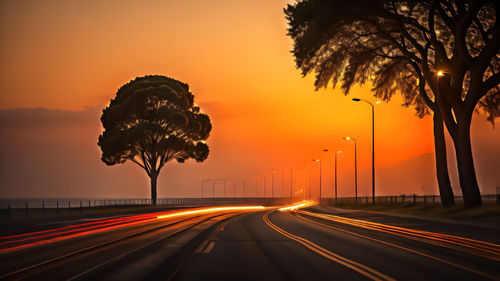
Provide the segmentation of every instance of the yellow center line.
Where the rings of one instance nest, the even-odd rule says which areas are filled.
[[[340,264],[351,269],[356,272],[372,280],[379,281],[387,280],[394,281],[394,279],[375,270],[371,268],[354,261],[346,258],[327,250],[316,244],[306,239],[292,234],[278,227],[272,223],[269,219],[269,214],[273,211],[270,211],[263,215],[263,219],[266,224],[274,230],[286,237],[297,242],[312,251],[330,260]]]
[[[461,237],[443,234],[434,233],[425,231],[413,230],[405,228],[364,221],[352,219],[331,215],[314,213],[303,211],[297,211],[297,213],[328,220],[360,227],[367,229],[374,230],[400,236],[427,243],[441,246],[476,255],[496,261],[500,261],[499,253],[495,248],[500,246],[495,244],[469,239],[462,240]],[[488,244],[495,247],[485,248]],[[447,239],[443,239],[444,236]]]
[[[400,249],[410,252],[432,259],[452,266],[474,273],[485,277],[494,280],[500,280],[500,279],[496,277],[471,268],[442,259],[416,250],[411,249],[398,245],[388,242],[360,234],[346,230],[326,224],[322,223],[303,217],[302,215],[296,214],[296,216],[302,219],[318,225],[339,231],[352,235],[367,239],[373,241],[380,243]]]

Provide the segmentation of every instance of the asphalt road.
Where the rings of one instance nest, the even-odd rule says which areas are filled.
[[[479,256],[480,251],[468,249],[460,249],[458,244],[448,245],[441,241],[408,235],[390,233],[332,221],[302,214],[295,214],[273,211],[248,214],[233,219],[209,238],[214,243],[209,251],[199,251],[190,257],[173,279],[178,280],[365,280],[500,280],[499,246],[488,245],[496,254]],[[428,228],[448,229],[438,222],[433,225],[427,221],[371,215],[364,213],[359,215],[365,220],[390,220],[392,225],[397,225]],[[357,212],[339,212],[338,215],[355,217]],[[464,229],[450,224],[449,229]],[[484,235],[489,237],[496,234],[490,232]]]
[[[11,280],[255,280],[485,280],[500,280],[500,232],[496,229],[485,229],[414,219],[318,207],[284,213],[274,209],[250,212],[222,212],[178,217],[160,220],[143,220],[105,231],[0,253],[0,279]]]

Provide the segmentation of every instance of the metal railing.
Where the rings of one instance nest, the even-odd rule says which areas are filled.
[[[263,205],[268,206],[289,204],[298,200],[289,198],[251,198],[248,197],[244,198],[161,198],[157,199],[157,206],[152,206],[151,199],[142,198],[116,199],[87,199],[83,200],[75,199],[50,199],[46,200],[40,199],[0,199],[0,213],[1,217],[15,218],[24,217],[43,217],[74,214],[87,213],[100,210],[126,208],[171,208],[194,207],[225,205],[236,205],[240,204],[251,205]]]
[[[441,200],[439,195],[433,195],[401,194],[403,195],[391,196],[375,196],[375,205],[413,206],[420,205],[441,204]],[[326,198],[321,198],[321,204],[336,205],[373,205],[372,198],[371,196],[358,196],[357,198],[353,197]],[[500,204],[500,194],[486,194],[481,196],[484,204]],[[463,196],[455,196],[455,200],[456,204],[463,204]]]

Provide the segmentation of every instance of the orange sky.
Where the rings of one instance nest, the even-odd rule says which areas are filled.
[[[95,106],[102,107],[114,96],[118,87],[137,76],[148,74],[160,74],[176,78],[189,84],[201,108],[211,115],[214,126],[213,133],[208,142],[211,147],[211,154],[206,162],[202,164],[171,164],[162,172],[167,174],[173,165],[187,174],[197,165],[197,177],[234,177],[251,176],[285,168],[305,169],[311,158],[323,157],[327,169],[332,157],[321,152],[322,148],[343,149],[343,175],[352,172],[352,144],[343,142],[340,137],[347,135],[358,137],[359,168],[370,167],[370,111],[368,105],[350,101],[353,96],[370,99],[369,86],[354,87],[350,96],[346,97],[337,90],[328,89],[314,92],[312,77],[303,78],[295,68],[291,51],[291,40],[286,35],[286,24],[282,10],[288,1],[219,0],[213,1],[162,1],[158,0],[136,1],[20,1],[0,1],[0,109],[40,107],[73,111]],[[412,109],[402,109],[399,97],[390,103],[376,106],[376,126],[377,166],[391,165],[433,151],[431,119],[417,119]],[[163,178],[170,186],[162,189],[161,178],[159,196],[180,195],[186,189],[190,191],[195,187],[182,187],[182,179],[175,178]],[[83,144],[93,150],[99,133],[98,116],[91,137],[82,135]],[[38,136],[49,133],[41,129]],[[488,130],[492,130],[490,126],[481,126]]]

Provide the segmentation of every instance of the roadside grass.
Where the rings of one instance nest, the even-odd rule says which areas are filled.
[[[432,204],[402,205],[393,206],[389,205],[376,205],[374,206],[370,205],[340,204],[335,206],[336,207],[347,209],[354,209],[372,211],[393,213],[425,217],[440,218],[463,221],[500,226],[500,204],[486,204],[479,207],[467,209],[460,205],[445,208],[438,204]]]

